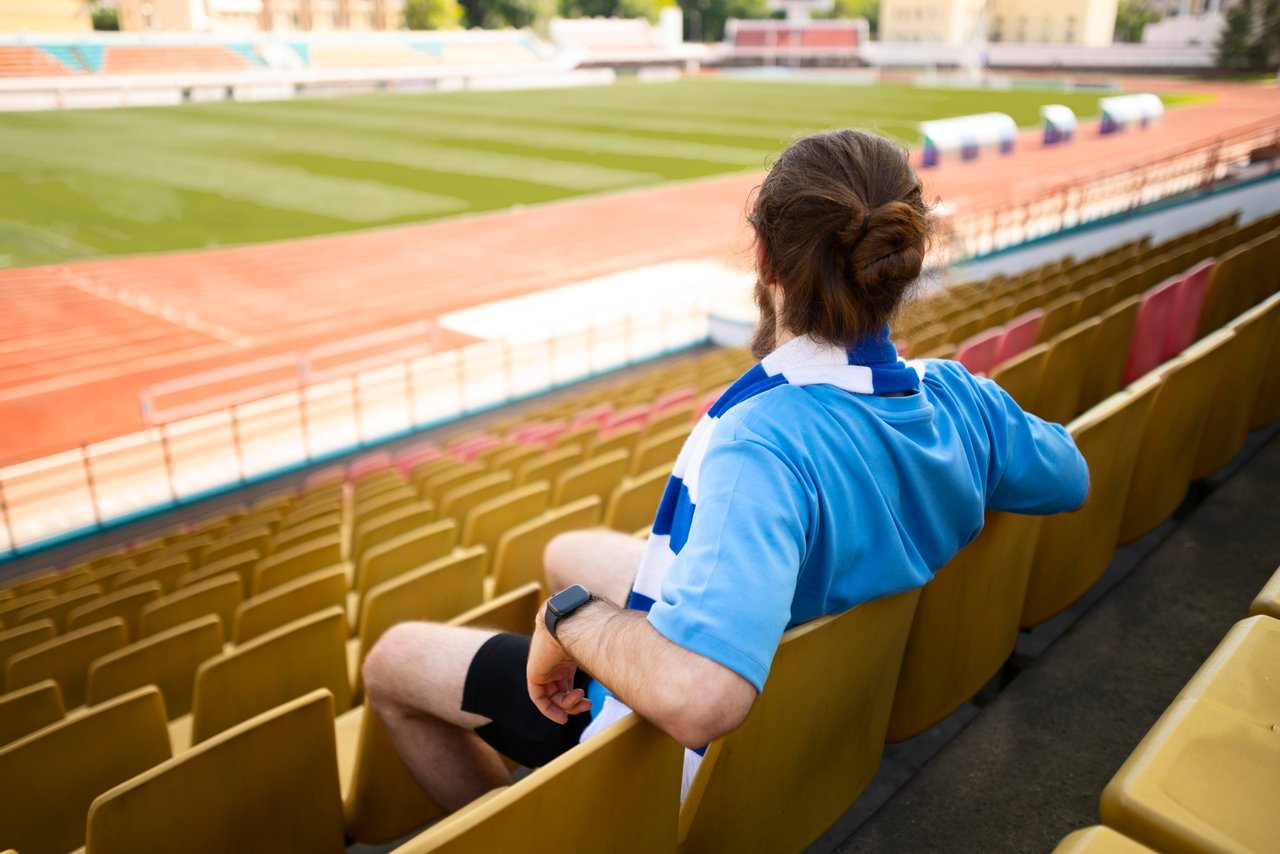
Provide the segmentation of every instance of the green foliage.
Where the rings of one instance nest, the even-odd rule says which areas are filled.
[[[469,27],[498,28],[512,27],[519,28],[527,27],[540,31],[545,31],[547,23],[558,11],[558,0],[460,0],[463,10],[464,23]]]
[[[1117,9],[1114,36],[1115,42],[1141,43],[1143,30],[1147,24],[1158,22],[1162,17],[1161,13],[1153,7],[1145,0],[1120,0]]]
[[[762,19],[771,17],[766,0],[678,0],[684,14],[684,26],[687,40],[692,41],[714,42],[724,40],[725,24],[729,18],[748,19]]]
[[[559,15],[566,18],[593,17],[645,18],[652,23],[656,23],[662,8],[675,5],[674,0],[559,0]]]
[[[94,3],[90,12],[93,29],[97,31],[119,31],[118,11],[114,6],[108,7],[98,3]]]
[[[1280,67],[1280,0],[1242,0],[1239,4],[1229,9],[1226,14],[1226,24],[1218,43],[1218,62],[1221,67],[1238,70],[1273,71]]]
[[[458,26],[462,16],[462,9],[456,0],[406,0],[404,11],[405,26],[411,30],[433,30],[452,29]]]
[[[849,19],[866,18],[869,24],[870,35],[874,38],[878,35],[878,22],[880,10],[880,0],[835,0],[833,8],[829,11],[814,13],[813,18],[818,19]]]

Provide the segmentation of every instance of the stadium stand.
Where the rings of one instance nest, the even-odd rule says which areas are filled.
[[[47,51],[38,47],[24,46],[0,45],[0,77],[38,76],[60,76],[79,72],[83,70],[78,64],[67,64],[60,61]]]
[[[129,850],[144,840],[194,839],[193,797],[224,818],[252,814],[235,767],[253,767],[254,796],[282,804],[277,826],[256,823],[250,847],[338,849],[344,837],[381,844],[410,834],[439,814],[405,772],[360,696],[359,662],[384,630],[404,619],[431,619],[525,627],[544,593],[539,554],[555,532],[599,523],[630,533],[643,529],[684,435],[705,407],[751,360],[742,350],[714,350],[527,409],[444,441],[426,441],[315,473],[303,484],[92,555],[69,567],[47,568],[0,587],[0,708],[23,709],[0,751],[0,783],[43,792],[61,818],[11,824],[5,805],[0,844],[41,851],[57,823],[55,846],[76,847],[87,824],[88,851]],[[1107,568],[1117,544],[1168,518],[1193,482],[1218,470],[1238,452],[1247,430],[1277,419],[1280,216],[1240,226],[1232,216],[1158,244],[1139,239],[1086,259],[1062,258],[1020,275],[958,284],[920,296],[897,321],[894,335],[912,358],[991,348],[985,362],[1025,406],[1066,422],[1091,467],[1093,489],[1081,512],[1044,520],[992,513],[983,532],[924,588],[788,631],[766,690],[743,728],[711,746],[684,809],[651,827],[654,850],[704,850],[719,839],[732,848],[800,849],[820,835],[866,789],[885,745],[929,729],[975,695],[1010,656],[1019,629],[1041,624],[1080,600]],[[1260,849],[1279,832],[1261,800],[1280,763],[1263,724],[1280,710],[1268,689],[1251,687],[1275,658],[1276,575],[1252,607],[1258,615],[1235,627],[1102,795],[1104,824],[1160,851],[1210,844]],[[508,842],[541,797],[591,803],[583,782],[617,776],[617,752],[637,741],[674,788],[674,745],[634,719],[427,831],[403,850]],[[128,714],[149,748],[80,765],[90,729]],[[1177,337],[1147,329],[1151,295],[1171,301]],[[1177,765],[1184,744],[1217,744],[1203,768]],[[611,810],[594,810],[572,832],[613,834]],[[868,651],[831,679],[831,649]],[[28,785],[35,755],[60,773]],[[1069,845],[1100,845],[1115,834],[1093,829]],[[212,829],[202,850],[216,850],[226,829]],[[817,704],[786,702],[797,694],[824,698]]]

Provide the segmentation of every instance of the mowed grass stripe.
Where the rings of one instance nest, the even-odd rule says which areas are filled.
[[[176,153],[152,143],[142,156],[131,156],[127,148],[117,159],[105,160],[102,141],[86,137],[0,127],[0,150],[5,150],[4,161],[54,165],[68,170],[113,174],[124,180],[164,183],[179,188],[216,194],[231,200],[242,200],[282,210],[317,214],[359,225],[403,217],[463,211],[469,206],[464,200],[374,182],[317,175],[284,165],[262,166],[237,155],[193,149]]]
[[[389,164],[419,170],[485,178],[523,181],[576,192],[618,188],[656,182],[662,175],[533,156],[491,155],[464,148],[408,140],[416,134],[408,124],[398,130],[393,125],[365,126],[335,122],[335,117],[322,118],[293,115],[275,116],[242,112],[243,123],[227,122],[228,115],[188,114],[180,111],[154,110],[123,115],[103,111],[95,116],[94,126],[107,132],[150,132],[157,146],[170,149],[215,142],[250,150],[301,154],[360,162]]]

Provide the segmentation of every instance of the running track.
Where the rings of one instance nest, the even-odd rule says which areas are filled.
[[[745,268],[750,255],[742,215],[748,195],[764,174],[756,172],[418,225],[226,249],[100,260],[0,272],[0,465],[35,457],[143,428],[138,393],[156,382],[258,357],[288,352],[588,278],[678,259],[709,258]],[[925,175],[926,192],[957,212],[979,212],[1080,177],[1157,158],[1266,118],[1280,118],[1280,92],[1273,86],[1201,86],[1218,97],[1214,103],[1172,110],[1155,130],[1099,138],[1093,126],[1080,127],[1075,145],[1044,150],[1031,133],[1020,140],[1016,156],[948,164]]]

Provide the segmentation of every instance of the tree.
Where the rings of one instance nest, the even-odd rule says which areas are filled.
[[[653,23],[657,22],[661,9],[670,6],[675,6],[675,0],[559,0],[559,14],[564,18],[590,17],[644,18]]]
[[[1140,43],[1146,24],[1158,22],[1162,17],[1161,13],[1150,5],[1146,0],[1120,0],[1117,9],[1114,36],[1114,42]]]
[[[1218,61],[1220,66],[1232,69],[1258,71],[1273,71],[1280,67],[1280,0],[1243,0],[1226,12],[1226,24],[1218,41]]]
[[[878,21],[880,9],[880,0],[835,0],[832,10],[813,14],[813,18],[830,19],[849,19],[864,18],[868,21],[870,34],[873,39],[878,35]]]
[[[108,4],[98,0],[91,3],[90,13],[93,29],[97,31],[119,31],[118,11],[113,3]]]
[[[404,11],[405,26],[411,30],[433,30],[452,29],[458,26],[462,16],[462,9],[456,0],[406,0]]]
[[[540,31],[544,30],[551,17],[557,13],[557,0],[460,0],[463,11],[464,21],[467,27],[499,28],[512,27],[518,28],[529,27]]]
[[[678,0],[684,13],[686,38],[691,41],[720,41],[724,39],[725,23],[729,18],[748,19],[762,19],[771,17],[766,0]]]

